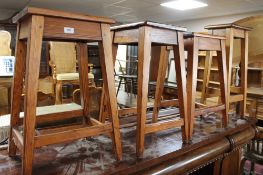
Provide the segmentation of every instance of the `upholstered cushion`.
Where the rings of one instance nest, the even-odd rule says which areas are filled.
[[[54,89],[53,78],[51,77],[46,77],[44,78],[40,78],[39,80],[39,84],[38,91],[43,93],[46,94],[54,94]]]
[[[10,44],[11,42],[11,34],[7,31],[0,30],[0,55],[3,56],[10,56],[11,54]]]
[[[79,78],[79,73],[60,73],[62,74],[57,74],[57,75],[56,79],[59,80],[78,80]]]
[[[79,78],[79,73],[65,73],[61,74],[57,74],[57,80],[78,80]],[[88,78],[90,79],[94,79],[94,74],[90,73],[88,73]]]

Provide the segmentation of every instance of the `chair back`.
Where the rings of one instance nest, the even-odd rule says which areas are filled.
[[[76,45],[75,43],[67,42],[50,42],[49,45],[50,45],[50,49],[49,54],[50,52],[50,58],[51,64],[55,65],[56,67],[56,74],[63,73],[75,73],[76,71],[76,62],[77,64],[76,57]]]
[[[11,35],[8,31],[0,30],[0,56],[11,56],[11,51],[10,47],[11,39]]]

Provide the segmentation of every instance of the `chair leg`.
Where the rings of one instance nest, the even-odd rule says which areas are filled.
[[[136,144],[136,153],[139,158],[143,155],[144,148],[145,126],[146,118],[148,94],[149,71],[150,69],[151,48],[150,33],[150,28],[146,27],[140,27],[139,30],[138,54],[138,73],[139,77],[138,75],[137,106],[137,115]]]
[[[41,50],[43,33],[44,23],[44,16],[32,16],[31,28],[30,35],[27,41],[27,58],[26,63],[25,86],[25,101],[24,105],[25,107],[24,111],[25,115],[24,120],[24,144],[24,148],[23,152],[24,152],[22,161],[23,163],[22,172],[24,175],[28,175],[32,174],[32,166],[34,154],[34,142],[35,132],[36,114],[37,96],[38,84],[40,64]]]
[[[117,159],[120,160],[122,159],[122,150],[121,143],[120,128],[118,114],[117,102],[116,95],[115,86],[114,75],[114,71],[112,51],[112,42],[110,30],[110,26],[107,24],[101,24],[102,36],[102,40],[99,44],[100,54],[101,55],[100,59],[102,70],[103,79],[105,92],[108,100],[107,105],[108,112],[110,117],[111,117],[113,130],[113,146],[114,144]]]
[[[9,139],[9,156],[15,156],[16,154],[16,147],[14,142],[12,138],[13,138],[12,133],[12,128],[18,125],[20,110],[21,102],[21,98],[23,87],[23,81],[25,69],[26,55],[26,46],[24,42],[17,40],[16,47],[16,59],[15,70],[13,80],[12,92],[11,99],[11,123]],[[19,31],[19,26],[18,27],[18,31]],[[19,32],[16,34],[19,35]]]
[[[57,79],[56,84],[56,95],[55,104],[62,104],[62,81],[58,81]]]
[[[225,41],[223,40],[221,40],[221,51],[219,52],[217,52],[218,66],[219,77],[220,85],[221,98],[222,104],[225,104],[225,108],[222,112],[223,118],[223,126],[226,127],[228,122],[228,98],[229,94],[227,92],[227,78],[226,61],[225,43]]]
[[[189,119],[189,139],[191,140],[192,138],[194,125],[195,111],[195,98],[196,94],[197,78],[198,60],[198,38],[194,37],[193,45],[188,51],[188,59],[187,86],[187,108]],[[180,94],[178,91],[178,95]]]
[[[123,78],[121,76],[120,79],[117,90],[117,95],[118,95],[120,88]]]

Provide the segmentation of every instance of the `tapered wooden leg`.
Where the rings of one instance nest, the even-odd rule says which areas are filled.
[[[62,81],[58,81],[57,79],[56,84],[56,95],[55,104],[62,104]]]
[[[118,114],[117,103],[115,87],[114,74],[114,69],[112,51],[112,42],[110,30],[110,26],[107,24],[101,24],[102,36],[102,42],[99,42],[100,52],[100,59],[102,70],[103,80],[105,93],[108,98],[107,107],[109,115],[111,118],[113,126],[113,132],[114,136],[113,140],[118,161],[122,159],[122,154],[121,141],[120,130]]]
[[[25,115],[24,120],[24,137],[23,141],[24,145],[22,164],[22,174],[26,175],[30,175],[32,172],[32,163],[34,155],[34,140],[35,132],[36,114],[37,96],[38,84],[40,64],[41,50],[43,33],[44,23],[44,17],[40,16],[32,16],[31,26],[31,30],[27,42],[27,57],[26,64],[25,87],[25,98],[24,111]]]
[[[194,37],[193,41],[193,45],[188,51],[188,61],[187,84],[187,110],[189,118],[189,139],[192,139],[194,125],[195,111],[195,98],[196,94],[197,78],[198,60],[198,38]]]
[[[248,61],[248,33],[246,30],[245,34],[245,38],[243,39],[241,39],[241,89],[243,96],[243,101],[241,101],[240,108],[240,114],[243,118],[245,116],[246,110],[247,92],[247,79]]]
[[[218,66],[219,77],[220,85],[221,98],[222,104],[225,104],[225,108],[222,112],[223,118],[223,126],[226,127],[228,122],[228,105],[227,82],[227,78],[226,61],[225,43],[225,41],[223,40],[221,40],[221,52],[217,52]]]
[[[99,117],[99,121],[103,123],[106,121],[107,113],[107,106],[106,102],[109,101],[105,98],[107,98],[105,92],[104,88],[103,86],[101,97]],[[118,45],[114,44],[112,45],[113,61],[113,65],[115,68],[116,57],[117,55]],[[118,93],[117,94],[118,96]]]
[[[148,89],[149,75],[150,65],[151,49],[150,32],[150,28],[146,27],[140,27],[139,30],[138,54],[138,75],[137,106],[137,126],[136,133],[137,131],[136,140],[136,153],[139,158],[143,155],[144,147],[145,128],[146,116],[148,96]]]
[[[89,95],[90,97],[89,90],[89,81],[87,72],[89,72],[88,69],[88,55],[87,44],[85,43],[77,43],[78,58],[79,66],[79,76],[80,83],[81,103],[83,110],[83,111],[85,118],[84,118],[86,123],[91,124],[91,122],[89,116]]]
[[[157,119],[159,111],[161,99],[163,91],[165,79],[166,71],[168,63],[168,58],[169,54],[166,48],[166,46],[161,46],[160,57],[158,72],[156,87],[155,94],[154,106],[153,111],[152,122],[157,122]]]
[[[11,102],[11,121],[10,126],[9,145],[9,156],[15,156],[16,154],[16,147],[14,142],[12,138],[13,138],[12,133],[12,128],[18,125],[20,109],[21,107],[21,98],[23,87],[23,80],[25,73],[26,52],[26,45],[23,41],[17,40],[16,45],[16,56],[15,69],[14,73],[12,89]],[[19,26],[18,24],[17,35],[17,39],[19,35]]]
[[[227,43],[228,41],[227,45],[229,45],[228,54],[228,58],[226,62],[227,72],[227,94],[230,98],[231,94],[231,87],[232,71],[233,59],[234,43],[234,31],[231,27],[227,32],[228,32],[228,38]],[[226,105],[229,110],[230,107],[230,103],[227,103]]]
[[[212,53],[211,51],[207,51],[206,53],[205,64],[204,71],[203,82],[202,86],[201,99],[201,103],[206,104],[206,99],[208,88],[210,76],[211,69],[212,59]]]
[[[186,72],[184,48],[184,44],[183,33],[179,32],[178,33],[178,46],[174,46],[173,48],[174,52],[176,76],[176,79],[178,91],[179,109],[180,113],[180,117],[183,118],[184,122],[184,124],[182,127],[182,136],[183,142],[187,143],[189,139],[189,125],[188,127],[189,121],[187,109],[187,101],[186,76]]]

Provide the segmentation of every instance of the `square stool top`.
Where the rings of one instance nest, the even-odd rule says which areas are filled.
[[[172,25],[165,24],[159,23],[148,21],[142,21],[140,22],[132,23],[111,27],[111,30],[114,31],[124,30],[138,28],[142,26],[147,26],[163,29],[165,29],[179,31],[186,32],[187,30],[187,29],[183,27],[179,27]]]
[[[33,15],[37,15],[51,17],[55,17],[69,19],[73,19],[82,21],[97,22],[112,24],[115,23],[115,20],[109,18],[96,16],[92,16],[83,14],[67,12],[63,11],[53,10],[41,8],[33,7],[26,7],[15,16],[13,18],[13,23],[16,23],[20,21],[28,16]]]
[[[249,31],[253,30],[251,29],[253,28],[238,25],[234,23],[227,23],[225,24],[210,25],[206,26],[205,25],[205,29],[212,30],[217,29],[221,29],[232,28],[244,30]]]
[[[215,39],[225,40],[227,38],[223,36],[214,35],[199,33],[185,33],[184,35],[184,39],[186,39],[196,37],[208,38]]]

